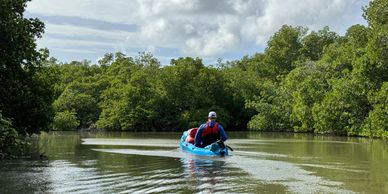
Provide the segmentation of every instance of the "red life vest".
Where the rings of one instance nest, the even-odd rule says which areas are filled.
[[[198,128],[193,128],[188,131],[188,135],[185,140],[187,142],[193,144],[195,144],[195,136],[197,132]]]
[[[218,123],[217,121],[213,127],[210,127],[208,123],[208,122],[206,122],[205,129],[203,130],[201,135],[204,146],[209,145],[218,140],[220,137],[218,130]]]

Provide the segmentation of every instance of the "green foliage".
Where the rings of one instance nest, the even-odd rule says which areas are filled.
[[[95,65],[91,65],[90,62],[85,60],[81,62],[74,61],[68,64],[57,64],[55,59],[51,58],[46,64],[45,68],[56,74],[55,81],[52,85],[53,85],[57,99],[53,102],[52,106],[57,113],[66,111],[71,112],[75,112],[80,125],[70,128],[72,129],[93,127],[99,116],[101,110],[98,106],[101,91],[107,87],[108,81],[103,76],[103,72],[105,71],[105,67],[100,67]]]
[[[125,55],[116,53],[115,61],[108,67],[105,79],[110,80],[106,89],[101,91],[99,106],[102,111],[97,122],[97,127],[118,130],[125,130],[129,129],[136,130],[144,130],[152,128],[158,113],[155,110],[161,105],[160,100],[162,96],[160,89],[160,80],[156,79],[160,73],[159,62],[148,53],[141,53],[138,58],[134,59],[125,57]]]
[[[35,40],[41,37],[44,30],[44,24],[37,19],[28,19],[23,17],[23,13],[27,4],[28,0],[16,0],[12,1],[4,0],[0,4],[0,81],[1,85],[0,90],[0,108],[3,112],[4,116],[13,120],[12,124],[18,132],[22,134],[38,132],[43,129],[46,129],[50,122],[52,117],[51,104],[53,94],[50,85],[50,83],[41,67],[41,65],[47,55],[43,52],[37,51]]]
[[[323,49],[333,43],[339,38],[337,34],[335,32],[331,32],[327,26],[317,32],[314,32],[314,31],[307,35],[303,37],[302,42],[303,46],[300,49],[301,59],[299,60],[309,60],[316,61],[320,59],[322,55],[323,51]]]
[[[300,50],[302,46],[301,40],[303,35],[306,33],[307,29],[300,27],[294,27],[286,25],[283,25],[280,30],[273,35],[268,42],[268,45],[264,52],[265,56],[265,64],[272,66],[273,70],[276,74],[271,76],[275,76],[278,74],[286,74],[294,68],[295,68],[295,63],[300,55]]]
[[[293,121],[294,131],[299,132],[312,132],[314,128],[314,123],[312,111],[313,105],[320,104],[324,96],[330,88],[329,85],[327,76],[330,74],[327,67],[310,62],[307,62],[304,66],[296,68],[289,73],[285,79],[284,89],[289,96],[288,97],[291,108],[291,112],[290,119]]]
[[[382,83],[388,81],[388,20],[386,16],[388,16],[388,2],[385,0],[376,0],[370,2],[368,7],[364,8],[364,16],[367,20],[370,28],[368,39],[367,54],[367,58],[366,63],[359,64],[359,72],[360,76],[366,77],[367,79],[372,81],[375,89],[380,88]]]
[[[77,119],[81,122],[79,127],[84,128],[88,127],[98,119],[99,112],[96,99],[92,96],[86,93],[82,93],[75,90],[71,88],[75,85],[70,85],[59,97],[53,104],[54,107],[57,112],[69,111],[73,111],[77,114]]]
[[[0,159],[9,158],[17,156],[24,154],[29,147],[30,142],[29,144],[28,138],[27,140],[26,137],[19,135],[17,131],[13,128],[11,123],[9,119],[3,117],[0,110]]]
[[[363,93],[365,85],[356,81],[345,78],[335,79],[331,80],[332,90],[326,93],[326,94],[321,104],[316,104],[313,108],[313,115],[315,124],[314,127],[316,133],[332,133],[342,135],[355,135],[359,133],[361,128],[361,125],[369,110],[369,107],[367,99],[367,95]]]
[[[65,110],[62,112],[56,112],[53,123],[53,130],[75,130],[80,125],[80,121],[77,119],[76,112],[68,111],[69,110]]]
[[[270,40],[264,54],[264,60],[255,63],[260,64],[260,68],[256,68],[254,72],[259,72],[269,66],[268,75],[261,75],[262,80],[253,78],[251,84],[257,91],[246,99],[246,107],[254,109],[257,113],[248,124],[249,129],[256,129],[268,131],[286,131],[292,128],[296,132],[333,133],[343,135],[363,135],[381,137],[386,135],[386,86],[381,86],[388,81],[388,45],[388,30],[386,17],[380,17],[387,14],[387,1],[381,0],[371,1],[364,14],[370,26],[354,25],[349,28],[345,36],[341,37],[325,28],[304,36],[305,31],[301,28],[295,28],[288,26],[283,26]],[[240,61],[235,63],[241,70],[251,68],[247,75],[252,75],[252,59],[244,58]],[[232,66],[236,75],[236,68]],[[313,63],[307,61],[318,61]]]
[[[388,101],[388,82],[384,82],[384,83],[379,91],[375,92],[371,92],[368,97],[369,102],[372,104],[372,109],[369,113],[367,119],[366,117],[362,130],[363,128],[361,135],[376,137],[383,137],[388,140],[388,105],[387,107]]]
[[[335,76],[341,77],[345,74],[350,71],[356,68],[357,70],[357,62],[360,58],[365,56],[366,52],[366,47],[368,39],[368,29],[361,25],[355,25],[350,27],[347,31],[346,35],[337,39],[337,41],[325,47],[323,53],[321,60],[322,61],[328,64],[337,71]]]
[[[102,58],[98,60],[98,64],[101,66],[107,66],[111,64],[113,60],[114,56],[112,53],[108,53],[103,56],[105,57],[102,57]]]
[[[268,80],[263,80],[259,85],[259,91],[258,96],[255,97],[256,101],[251,101],[247,100],[246,107],[253,109],[259,113],[252,117],[251,121],[248,124],[248,128],[253,130],[270,131],[287,131],[290,129],[291,125],[289,117],[290,115],[290,108],[285,97],[282,90],[278,90],[281,86],[278,84]]]
[[[367,50],[367,58],[362,61],[358,66],[357,72],[358,71],[360,77],[365,77],[369,80],[373,82],[376,88],[380,87],[382,82],[388,81],[388,24],[385,28],[381,29],[374,31],[374,30],[370,33],[368,45]]]
[[[345,37],[346,39],[352,47],[356,49],[361,48],[365,48],[368,42],[368,33],[369,29],[363,25],[357,24],[358,25],[354,25],[348,28]]]
[[[388,2],[385,0],[376,0],[369,2],[369,6],[364,7],[364,13],[363,15],[364,17],[368,22],[371,28],[375,28],[386,27],[388,24]]]

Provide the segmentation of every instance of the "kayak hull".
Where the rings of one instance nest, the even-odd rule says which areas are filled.
[[[191,143],[185,141],[188,134],[188,131],[185,131],[182,136],[180,140],[180,148],[184,151],[193,154],[201,156],[224,156],[228,155],[228,148],[226,147],[222,149],[216,142],[212,144],[205,147],[206,148],[201,148],[197,147]]]

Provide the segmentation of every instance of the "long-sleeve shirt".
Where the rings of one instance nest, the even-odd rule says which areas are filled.
[[[200,147],[201,147],[202,143],[202,133],[205,128],[206,128],[206,124],[202,124],[198,129],[196,134],[195,137],[195,146]],[[222,141],[226,141],[228,137],[227,136],[222,125],[218,124],[218,130],[220,137],[220,138]]]

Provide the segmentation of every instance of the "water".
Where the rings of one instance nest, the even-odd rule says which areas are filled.
[[[373,139],[319,136],[301,134],[267,133],[228,133],[230,138],[227,142],[235,151],[226,157],[199,157],[182,152],[178,147],[179,133],[93,133],[56,132],[40,135],[39,146],[47,158],[33,160],[13,161],[0,161],[0,193],[388,193],[388,144],[384,141]]]

